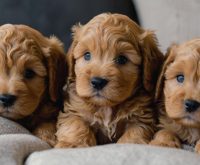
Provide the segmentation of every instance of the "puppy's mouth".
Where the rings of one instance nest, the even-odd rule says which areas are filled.
[[[89,98],[93,99],[92,98],[104,100],[110,100],[108,98],[104,96],[101,92],[96,92]]]
[[[108,99],[99,92],[95,92],[95,94],[94,94],[90,97],[95,97],[104,99]]]
[[[0,114],[5,113],[12,113],[13,109],[12,107],[0,107]]]
[[[88,100],[93,101],[91,102],[98,105],[111,106],[115,104],[117,103],[113,100],[112,100],[104,95],[103,96],[102,92],[96,91],[98,92],[95,92],[90,96],[86,99],[90,99]]]
[[[187,115],[182,118],[185,120],[197,122],[200,122],[195,116],[191,115]]]
[[[0,110],[0,115],[7,118],[14,119],[19,119],[24,117],[24,116],[18,113],[16,113],[13,107],[1,107]]]
[[[194,127],[198,127],[199,129],[200,125],[200,120],[195,117],[197,116],[191,115],[186,115],[180,118],[177,118],[176,121],[181,124],[185,126]]]

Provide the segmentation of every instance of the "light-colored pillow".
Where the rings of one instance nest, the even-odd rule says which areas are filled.
[[[26,157],[31,153],[35,151],[39,151],[52,148],[47,144],[47,143],[32,135],[31,135],[29,131],[20,125],[10,120],[0,117],[0,165],[22,165]]]
[[[199,165],[200,161],[200,157],[198,154],[183,150],[179,149],[165,148],[149,146],[145,145],[129,144],[109,144],[111,145],[106,145],[87,148],[71,149],[56,149],[38,152],[35,152],[30,155],[26,161],[25,165],[56,165],[60,164],[75,165],[191,165],[189,164],[195,165]]]
[[[0,135],[0,165],[22,165],[26,157],[31,153],[35,151],[41,151],[39,150],[49,149],[50,147],[47,143],[43,141],[32,135],[24,134],[6,134],[4,135]]]
[[[18,133],[23,134],[21,133],[30,134],[30,132],[26,129],[17,123],[15,122],[2,117],[0,117],[0,135],[5,134],[14,134]]]
[[[198,0],[133,0],[134,4],[135,3],[139,18],[143,27],[149,29],[154,29],[156,33],[163,52],[165,52],[168,47],[173,43],[181,43],[183,42],[191,39],[200,37],[200,1]]]

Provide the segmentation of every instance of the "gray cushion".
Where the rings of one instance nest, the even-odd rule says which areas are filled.
[[[200,1],[198,0],[189,0],[191,1],[185,0],[131,0],[134,1],[138,11],[138,15],[142,26],[148,29],[153,29],[156,33],[159,40],[159,42],[163,51],[165,52],[168,47],[173,43],[181,43],[187,40],[194,38],[200,37],[200,16],[199,12],[200,8]]]
[[[41,151],[39,150],[49,149],[50,147],[48,144],[34,136],[26,134],[10,134],[8,135],[0,135],[0,165],[19,165],[23,164],[24,159],[31,153],[35,151]]]
[[[188,151],[177,149],[167,148],[155,147],[143,145],[126,144],[122,145],[116,144],[110,144],[112,145],[107,145],[88,148],[72,149],[56,149],[38,152],[35,152],[28,157],[25,164],[28,165],[47,165],[45,164],[52,165],[64,164],[71,165],[134,165],[187,165],[192,163],[192,165],[199,165],[200,161],[200,156],[194,153]]]
[[[20,125],[15,122],[12,121],[2,117],[0,117],[0,135],[3,134],[11,134],[22,133],[20,134],[24,133],[29,134],[31,133],[26,129]]]
[[[40,151],[45,149],[49,149],[50,147],[47,143],[32,135],[31,135],[29,131],[20,125],[10,120],[0,117],[0,165],[19,165],[23,164],[24,159],[31,153],[35,151]]]

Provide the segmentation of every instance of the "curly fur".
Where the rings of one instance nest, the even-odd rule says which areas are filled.
[[[56,117],[61,106],[62,98],[62,87],[65,82],[66,72],[66,65],[63,47],[61,42],[55,37],[47,38],[45,37],[37,31],[25,25],[15,25],[7,24],[0,27],[0,95],[7,94],[15,95],[17,99],[13,105],[9,107],[5,107],[0,103],[0,115],[17,121],[41,138],[53,145],[55,143],[55,139],[53,135],[55,132],[55,127]],[[25,76],[27,69],[32,71],[34,75],[32,78],[26,78]]]
[[[118,14],[100,14],[94,18],[85,25],[78,25],[73,27],[73,42],[70,48],[67,56],[69,69],[68,86],[64,106],[64,112],[59,113],[56,136],[58,141],[55,147],[83,147],[114,142],[121,143],[141,143],[145,144],[149,142],[154,132],[154,127],[153,108],[152,101],[154,89],[158,72],[162,63],[163,57],[157,46],[157,42],[154,34],[150,31],[146,31],[141,28],[134,22],[126,16]],[[89,80],[93,77],[101,77],[106,78],[109,82],[97,96],[91,85]],[[122,66],[118,65],[113,61],[121,54],[128,58],[128,62]],[[91,52],[91,61],[86,62],[83,57],[85,52]]]
[[[151,142],[151,144],[164,146],[181,148],[181,143],[186,142],[190,144],[196,144],[196,151],[200,153],[200,109],[192,113],[188,113],[184,108],[184,100],[189,99],[200,101],[199,87],[198,86],[200,73],[199,75],[200,48],[200,39],[195,39],[180,45],[173,45],[169,50],[166,56],[162,71],[158,80],[156,92],[156,100],[158,103],[158,109],[160,114],[159,119],[160,122],[159,127],[161,130],[157,132],[154,138]],[[176,79],[176,76],[180,73],[184,75],[185,79],[183,84],[179,84]]]

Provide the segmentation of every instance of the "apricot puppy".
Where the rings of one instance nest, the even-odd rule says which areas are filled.
[[[85,25],[78,25],[73,27],[73,42],[67,56],[68,56],[69,73],[68,84],[64,106],[64,112],[60,112],[58,119],[57,130],[56,136],[58,141],[55,147],[84,147],[115,142],[120,143],[141,143],[145,144],[149,142],[154,132],[154,124],[152,104],[152,98],[158,72],[162,62],[163,57],[157,46],[157,42],[155,36],[152,32],[143,30],[134,22],[126,16],[118,14],[100,14],[94,18]]]
[[[43,36],[37,31],[25,25],[15,25],[7,24],[0,27],[0,115],[7,118],[17,121],[27,128],[36,135],[52,145],[55,143],[55,136],[54,138],[56,117],[61,107],[62,89],[66,75],[66,68],[64,52],[61,42],[55,37],[47,38]]]
[[[161,73],[158,81],[157,88],[156,99],[159,104],[160,120],[159,118],[161,130],[157,132],[153,141],[151,141],[151,144],[165,146],[170,147],[174,147],[181,148],[181,142],[186,142],[189,144],[196,144],[195,150],[200,154],[200,85],[199,87],[200,81],[200,39],[195,39],[180,45],[176,45],[172,46],[168,53]]]

